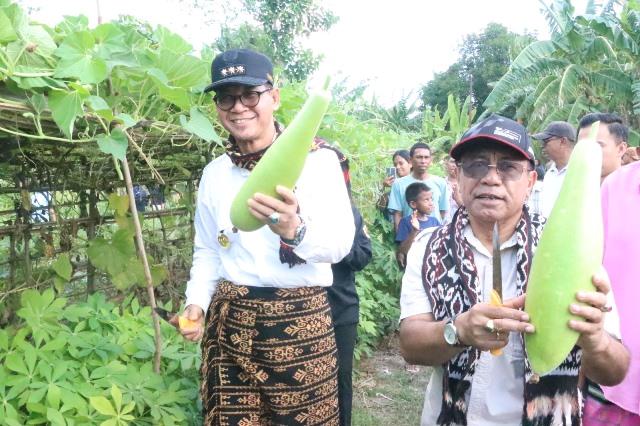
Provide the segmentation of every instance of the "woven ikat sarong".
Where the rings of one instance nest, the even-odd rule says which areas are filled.
[[[205,333],[202,344],[202,392],[204,425],[338,425],[337,372],[337,355],[330,310],[324,287],[312,287],[289,289],[263,288],[236,285],[223,280],[219,285],[207,313]]]

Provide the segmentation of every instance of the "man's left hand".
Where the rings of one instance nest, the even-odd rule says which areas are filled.
[[[281,185],[277,185],[276,191],[282,200],[259,193],[254,194],[248,201],[249,212],[255,217],[269,226],[274,233],[285,239],[293,239],[295,236],[295,230],[300,223],[300,219],[298,215],[298,204],[297,199],[293,191]],[[271,223],[270,216],[277,212],[278,219],[278,223]]]
[[[573,319],[569,321],[569,327],[574,330],[581,333],[577,343],[584,351],[596,351],[604,350],[608,344],[610,338],[604,329],[604,313],[611,309],[606,306],[607,300],[607,295],[611,289],[609,277],[604,269],[600,272],[593,275],[592,281],[596,288],[596,291],[579,291],[576,295],[576,300],[583,303],[572,303],[569,308],[570,312],[582,318],[580,320]]]

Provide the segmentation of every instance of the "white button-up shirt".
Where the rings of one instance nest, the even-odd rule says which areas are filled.
[[[465,397],[468,403],[467,418],[469,425],[480,426],[518,425],[521,421],[523,407],[524,379],[524,350],[520,336],[512,332],[501,356],[493,356],[488,352],[481,352],[471,386]],[[420,314],[432,313],[431,306],[422,283],[422,264],[427,243],[433,228],[418,235],[407,256],[407,267],[402,281],[401,302],[401,319]],[[468,225],[463,232],[464,237],[470,244],[478,274],[479,300],[488,304],[492,287],[492,255],[475,236]],[[422,426],[435,426],[442,404],[442,387],[443,369],[439,365],[434,370],[427,386],[421,421]],[[503,293],[504,300],[516,297],[517,289],[516,264],[517,242],[515,233],[511,238],[503,243],[500,248],[502,269]],[[608,304],[614,307],[613,311],[605,315],[605,329],[615,336],[619,336],[619,321],[612,294],[608,293]]]
[[[220,279],[225,279],[238,284],[252,286],[290,288],[309,286],[330,286],[333,278],[330,265],[341,260],[350,251],[355,231],[353,216],[342,172],[336,155],[332,150],[320,149],[309,153],[301,175],[296,184],[295,192],[300,208],[300,214],[307,226],[306,234],[294,252],[307,262],[290,268],[288,264],[282,264],[279,258],[280,238],[267,225],[253,232],[234,231],[230,218],[230,208],[233,200],[251,172],[234,165],[227,155],[220,156],[205,167],[199,187],[195,219],[195,233],[193,263],[186,291],[186,305],[196,304],[206,311]],[[228,237],[228,248],[224,247],[218,240],[220,236]]]
[[[541,195],[541,213],[544,217],[548,217],[555,203],[558,196],[565,177],[566,176],[567,166],[564,167],[558,170],[554,163],[546,172],[544,177]]]

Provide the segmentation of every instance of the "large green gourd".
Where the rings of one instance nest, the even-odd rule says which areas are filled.
[[[274,197],[280,198],[276,191],[277,185],[293,188],[301,173],[308,153],[331,99],[331,95],[328,90],[329,78],[327,78],[322,89],[310,95],[300,111],[296,115],[290,124],[275,141],[255,167],[241,188],[233,201],[230,211],[230,217],[233,225],[241,231],[254,231],[265,225],[248,211],[247,201],[257,192]]]
[[[578,303],[575,298],[577,291],[593,291],[592,276],[601,268],[603,252],[603,229],[600,193],[600,181],[602,158],[602,148],[595,142],[599,123],[595,122],[591,129],[588,138],[577,143],[570,158],[565,178],[556,202],[549,216],[534,257],[527,287],[525,310],[529,315],[536,331],[532,334],[525,334],[526,350],[533,372],[543,376],[558,367],[576,344],[579,334],[568,327],[569,319],[580,319],[568,311],[571,303]]]

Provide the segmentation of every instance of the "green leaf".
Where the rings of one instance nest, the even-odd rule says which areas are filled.
[[[68,253],[61,253],[57,258],[51,265],[52,269],[56,272],[56,274],[68,282],[71,278],[72,274],[72,265],[70,261]]]
[[[113,193],[108,196],[109,205],[114,209],[117,216],[125,216],[129,209],[129,197],[126,195],[120,195]]]
[[[17,39],[17,35],[15,30],[11,21],[4,11],[0,8],[0,43],[7,43],[13,41]]]
[[[128,146],[128,141],[127,137],[122,130],[117,128],[112,130],[110,135],[101,134],[96,137],[97,142],[101,151],[107,154],[111,154],[119,160],[124,161],[125,159]]]
[[[154,34],[162,48],[170,51],[177,54],[187,54],[193,49],[192,46],[181,37],[162,26],[158,26]]]
[[[47,102],[45,96],[42,94],[39,93],[35,94],[29,98],[29,102],[33,108],[37,115],[39,115],[45,110],[47,106]]]
[[[57,410],[60,406],[61,394],[61,389],[56,385],[51,382],[48,386],[47,395],[47,402],[49,406]]]
[[[132,117],[128,114],[124,113],[118,113],[120,114],[116,115],[115,119],[123,124],[125,129],[135,126],[138,122]]]
[[[167,78],[159,69],[152,69],[147,71],[156,86],[161,97],[184,110],[188,109],[190,105],[189,92],[185,89],[169,85]]]
[[[49,95],[49,106],[51,109],[54,120],[58,126],[63,132],[67,138],[71,139],[73,135],[74,123],[77,117],[82,116],[84,112],[82,108],[85,96],[76,90],[67,92],[59,90],[53,90]]]
[[[122,393],[118,387],[114,383],[111,388],[111,395],[113,399],[115,406],[116,412],[118,412],[119,414],[122,404]]]
[[[47,420],[49,420],[53,426],[66,426],[66,421],[65,421],[63,416],[57,409],[51,408],[47,408]]]
[[[150,267],[150,270],[152,278],[152,282],[154,287],[159,285],[166,279],[168,275],[168,271],[164,264],[158,264]]]
[[[26,375],[30,374],[25,363],[24,363],[22,355],[17,353],[12,353],[7,355],[5,359],[5,365],[8,369],[21,374]]]
[[[102,118],[110,122],[114,119],[113,111],[102,97],[98,96],[89,96],[85,102],[89,107],[93,111]]]
[[[54,76],[59,78],[72,77],[77,78],[85,83],[97,84],[106,79],[108,74],[107,65],[105,61],[94,55],[95,40],[92,34],[88,31],[80,31],[69,35],[55,52],[56,56],[61,57],[57,65]]]
[[[200,111],[198,107],[195,106],[190,109],[190,120],[187,122],[186,118],[182,115],[180,115],[180,121],[183,128],[189,132],[194,134],[207,142],[215,141],[216,143],[221,144],[222,140],[215,131],[213,125],[209,119]]]
[[[100,413],[106,415],[117,416],[117,414],[110,402],[103,396],[94,396],[89,398],[90,400],[90,405]]]

